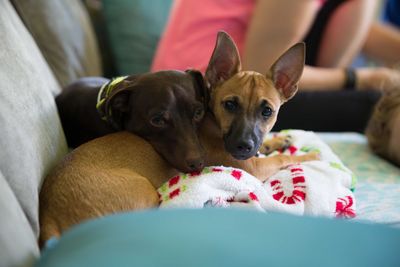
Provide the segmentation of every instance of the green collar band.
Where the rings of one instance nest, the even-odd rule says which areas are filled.
[[[111,115],[111,109],[108,113],[105,109],[105,107],[106,101],[113,91],[118,84],[128,77],[129,76],[123,76],[112,79],[111,81],[110,81],[102,85],[99,91],[97,99],[96,108],[101,116],[102,121],[103,120],[107,120],[107,116]]]

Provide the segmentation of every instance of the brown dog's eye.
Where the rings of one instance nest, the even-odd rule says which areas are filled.
[[[203,108],[199,108],[195,110],[194,114],[193,119],[198,122],[199,121],[203,118],[204,114],[204,110]]]
[[[163,115],[157,115],[153,117],[150,121],[153,126],[158,127],[162,127],[166,125],[166,121]]]
[[[267,107],[263,107],[262,112],[261,112],[263,117],[266,118],[267,118],[271,116],[273,111],[272,110],[271,108],[266,106]]]
[[[225,101],[224,104],[224,108],[229,111],[233,112],[234,111],[238,108],[238,103],[236,101],[228,100],[229,101]]]

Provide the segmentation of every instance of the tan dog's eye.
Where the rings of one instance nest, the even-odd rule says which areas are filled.
[[[236,101],[230,100],[228,100],[224,102],[224,107],[226,110],[231,112],[236,111],[238,107],[238,103]]]
[[[204,114],[204,110],[203,108],[199,108],[195,110],[194,114],[193,119],[198,122],[199,121],[203,118]]]
[[[158,127],[162,127],[166,125],[166,120],[163,115],[159,114],[160,115],[157,115],[151,118],[150,122],[153,126]]]
[[[273,112],[271,108],[267,106],[263,107],[263,108],[261,113],[264,118],[268,118],[272,115],[272,111]]]

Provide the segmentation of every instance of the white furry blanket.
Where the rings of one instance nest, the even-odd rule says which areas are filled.
[[[305,214],[322,216],[351,218],[355,217],[356,203],[352,192],[355,181],[355,176],[340,160],[332,151],[315,133],[296,130],[289,130],[278,133],[278,135],[292,135],[293,143],[286,151],[274,152],[295,155],[300,155],[312,151],[319,151],[321,155],[321,160],[307,162],[289,167],[276,173],[263,183],[253,176],[242,170],[229,167],[207,167],[201,173],[181,174],[172,178],[158,189],[160,196],[160,208],[192,208],[215,207],[245,207],[254,208],[261,211],[278,211],[301,215]]]

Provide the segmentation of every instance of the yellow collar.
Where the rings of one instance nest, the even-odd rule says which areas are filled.
[[[96,108],[100,114],[102,120],[107,120],[107,116],[111,115],[111,109],[108,113],[105,109],[105,105],[106,101],[113,91],[118,84],[128,77],[129,76],[123,76],[112,79],[111,81],[110,81],[102,85],[99,91],[97,99]]]

